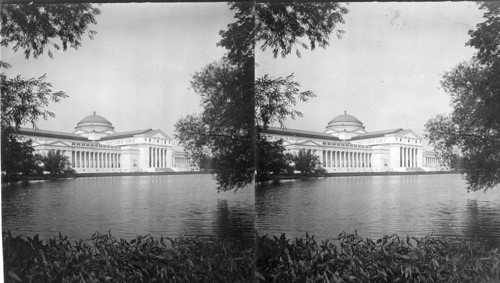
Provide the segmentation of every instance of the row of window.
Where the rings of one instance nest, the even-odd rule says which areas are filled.
[[[78,143],[72,142],[71,145],[76,146],[85,146],[89,147],[104,148],[114,148],[116,147],[105,145],[104,145],[96,143]]]

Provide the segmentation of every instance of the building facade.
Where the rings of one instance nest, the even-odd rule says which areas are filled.
[[[400,128],[374,132],[367,132],[362,122],[355,117],[345,113],[336,117],[327,124],[325,132],[316,132],[270,127],[266,133],[267,137],[272,140],[282,139],[287,152],[295,153],[305,150],[318,156],[322,167],[328,172],[374,172],[397,171],[403,172],[408,171],[431,171],[442,170],[439,159],[434,151],[425,151],[423,147],[423,138],[410,129],[404,129]]]
[[[59,150],[69,158],[70,167],[78,173],[139,172],[160,172],[189,171],[194,170],[185,152],[173,149],[172,139],[161,130],[144,129],[126,132],[116,132],[111,122],[95,113],[84,118],[77,124],[73,133],[68,133],[24,128],[20,129],[20,137],[26,140],[31,139],[37,153],[45,153],[51,150]]]

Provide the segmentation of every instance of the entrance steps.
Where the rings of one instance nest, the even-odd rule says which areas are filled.
[[[155,171],[153,172],[176,172],[176,171],[170,168],[155,168]]]
[[[406,172],[425,172],[426,170],[420,167],[408,167],[407,169],[406,167]]]

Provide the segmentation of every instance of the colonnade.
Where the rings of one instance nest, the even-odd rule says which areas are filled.
[[[437,157],[426,157],[425,159],[426,163],[425,167],[432,167],[440,164],[440,159]]]
[[[418,167],[418,148],[408,147],[400,147],[400,167]]]
[[[166,168],[168,167],[167,148],[151,147],[149,147],[149,158],[148,167],[159,168]]]
[[[323,150],[322,152],[323,156],[322,161],[323,161],[322,165],[327,168],[330,167],[347,167],[364,168],[368,168],[372,166],[371,161],[371,153],[360,152],[348,151],[343,151]]]
[[[181,156],[178,156],[174,157],[174,167],[181,168],[185,168],[189,167],[190,163],[190,161],[188,157]]]
[[[120,162],[121,154],[117,153],[102,152],[84,151],[72,151],[72,167],[75,168],[120,168],[121,166]]]

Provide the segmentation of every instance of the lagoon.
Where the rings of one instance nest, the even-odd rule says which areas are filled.
[[[30,236],[37,234],[44,238],[57,236],[59,232],[71,238],[88,240],[94,232],[105,233],[111,232],[113,236],[131,239],[138,235],[146,235],[175,237],[180,236],[207,238],[212,236],[227,239],[243,241],[248,245],[252,243],[254,228],[254,188],[244,188],[234,192],[216,192],[216,184],[211,175],[197,174],[193,175],[120,176],[108,177],[95,177],[41,181],[26,183],[8,184],[2,186],[2,230],[11,230],[14,235],[22,234]]]
[[[252,245],[255,229],[261,234],[280,235],[284,233],[289,237],[303,237],[307,232],[320,239],[335,238],[343,231],[352,233],[356,230],[363,237],[379,238],[384,235],[396,233],[401,236],[450,235],[483,240],[490,246],[500,247],[500,188],[495,188],[485,193],[475,192],[467,193],[464,180],[456,174],[380,176],[351,176],[282,181],[279,185],[267,183],[241,189],[236,192],[216,192],[216,184],[211,175],[184,175],[91,177],[59,180],[50,180],[2,185],[2,230],[11,230],[14,235],[24,234],[30,236],[38,234],[43,238],[58,236],[58,232],[71,238],[88,240],[94,232],[105,233],[111,232],[115,237],[132,238],[138,235],[166,236],[171,237],[184,236],[206,238],[211,236],[245,242],[246,247]]]
[[[484,240],[488,246],[500,247],[500,188],[496,187],[486,192],[475,192],[467,193],[465,182],[459,174],[438,174],[432,175],[364,176],[336,177],[285,181],[278,185],[268,183],[257,186],[256,190],[255,225],[260,234],[280,235],[285,232],[288,237],[304,237],[307,232],[320,239],[335,238],[343,231],[352,233],[356,230],[361,236],[375,238],[396,233],[401,236],[450,235],[457,235],[471,240],[478,239]]]

